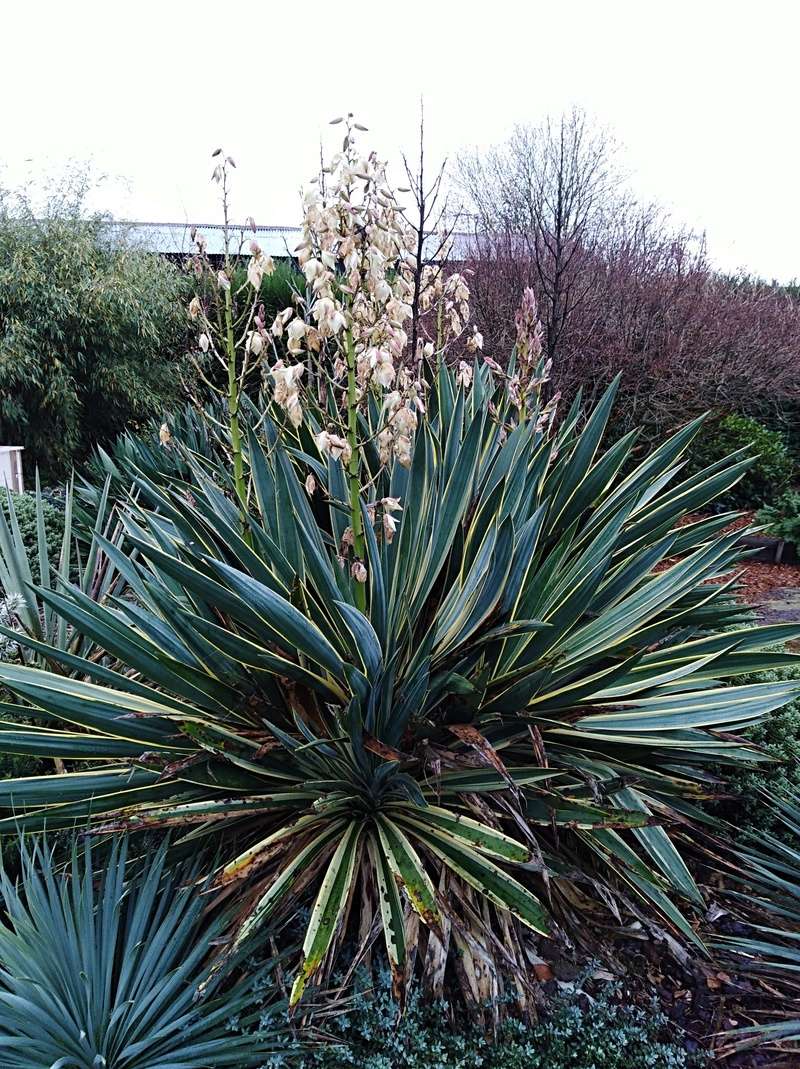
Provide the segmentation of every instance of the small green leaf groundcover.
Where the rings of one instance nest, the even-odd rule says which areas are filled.
[[[348,1014],[332,1018],[329,1026],[335,1042],[300,1061],[300,1069],[432,1069],[689,1069],[707,1064],[702,1052],[690,1053],[656,1007],[646,1011],[614,1002],[612,993],[593,1002],[570,997],[555,1004],[548,1017],[532,1027],[513,1020],[506,1022],[495,1039],[467,1020],[452,1020],[452,1007],[440,1002],[432,1002],[418,993],[411,995],[404,1017],[398,1019],[398,1008],[391,996],[388,976],[377,978],[375,989],[357,995]],[[277,1059],[268,1064],[279,1066],[281,1061]]]

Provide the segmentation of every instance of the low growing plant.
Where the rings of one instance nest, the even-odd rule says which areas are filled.
[[[760,510],[756,516],[756,523],[767,525],[771,534],[786,541],[795,543],[800,545],[800,491],[790,490],[779,496],[775,502]]]
[[[768,831],[778,836],[787,828],[779,812],[764,801],[766,797],[779,797],[800,793],[800,699],[796,698],[774,711],[760,723],[748,731],[748,738],[764,750],[771,760],[734,772],[728,783],[736,795],[735,800],[726,802],[723,808],[729,817],[738,827],[758,831]],[[773,683],[800,679],[800,666],[788,666],[751,674],[743,678],[741,682],[758,683]]]
[[[594,999],[582,995],[562,996],[555,1000],[540,1023],[529,1025],[507,1018],[494,1036],[490,1036],[471,1019],[416,989],[410,996],[403,1016],[392,995],[389,975],[376,975],[374,985],[358,991],[346,1013],[332,1017],[329,1025],[332,1041],[301,1061],[301,1069],[461,1069],[685,1069],[706,1064],[703,1054],[690,1054],[675,1035],[663,1014],[655,1006],[645,1010],[615,1000],[613,989]]]
[[[192,886],[197,870],[166,870],[163,845],[143,868],[129,862],[125,840],[115,842],[107,856],[96,857],[89,845],[74,845],[64,871],[56,863],[52,845],[42,841],[22,845],[20,879],[13,883],[5,872],[0,875],[0,895],[5,913],[0,928],[0,1058],[5,1069],[99,1069],[209,1069],[228,1065],[240,1069],[262,1066],[268,1057],[285,1048],[290,1033],[274,990],[269,963],[253,976],[237,979],[230,969],[210,974],[209,954],[222,926],[208,919],[201,896]]]

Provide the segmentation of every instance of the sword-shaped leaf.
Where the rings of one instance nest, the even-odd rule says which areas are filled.
[[[353,876],[360,851],[361,823],[353,821],[346,829],[329,863],[313,907],[303,946],[303,959],[298,973],[294,980],[290,997],[290,1006],[295,1006],[302,996],[306,984],[320,966],[339,931],[347,902],[351,892]]]
[[[430,829],[423,838],[426,849],[440,858],[469,884],[497,905],[513,914],[527,926],[542,935],[548,935],[550,930],[548,914],[537,898],[520,883],[487,858],[443,833]]]

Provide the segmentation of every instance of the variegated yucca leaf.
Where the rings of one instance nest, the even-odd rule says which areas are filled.
[[[112,559],[101,552],[92,534],[104,535],[117,550],[122,542],[123,533],[109,496],[110,479],[106,478],[96,490],[89,520],[76,499],[73,485],[67,485],[64,494],[64,530],[58,559],[51,559],[47,544],[42,494],[37,471],[35,485],[37,541],[32,551],[23,542],[13,498],[7,490],[2,490],[4,508],[0,508],[0,594],[5,597],[18,594],[22,602],[17,613],[18,629],[0,628],[5,635],[16,640],[18,630],[24,631],[30,640],[24,652],[24,661],[29,664],[46,663],[49,646],[56,646],[64,654],[92,655],[94,645],[78,631],[71,630],[54,609],[47,595],[74,582],[91,599],[101,601],[108,595],[121,592],[123,586]]]
[[[716,786],[708,768],[761,759],[741,734],[799,691],[796,683],[735,686],[737,677],[797,660],[768,648],[799,633],[784,625],[754,627],[734,598],[739,536],[724,533],[730,515],[683,523],[740,478],[750,462],[737,454],[687,478],[681,473],[698,421],[680,430],[656,450],[637,458],[633,436],[603,446],[614,387],[583,422],[579,398],[554,432],[537,430],[537,412],[520,424],[485,367],[477,367],[468,393],[444,370],[432,389],[409,467],[382,467],[371,444],[366,449],[367,608],[359,612],[351,570],[341,558],[349,513],[342,465],[316,452],[311,425],[288,440],[266,416],[252,419],[247,436],[250,506],[245,529],[225,464],[199,435],[168,459],[130,443],[104,462],[114,485],[133,484],[120,508],[122,542],[98,529],[94,552],[112,565],[119,580],[99,598],[80,588],[35,586],[35,595],[71,637],[71,648],[31,637],[36,662],[0,666],[0,678],[21,704],[6,706],[0,749],[93,761],[90,771],[0,783],[0,830],[90,822],[99,830],[181,828],[184,843],[209,841],[226,853],[215,882],[247,903],[231,944],[242,947],[266,920],[307,896],[313,907],[293,997],[330,961],[354,903],[379,915],[398,986],[406,970],[408,910],[437,932],[466,896],[478,896],[505,926],[509,917],[541,936],[552,930],[573,885],[605,902],[635,900],[682,938],[702,947],[687,912],[703,901],[678,847]],[[402,516],[393,540],[383,534],[383,499],[400,499]],[[304,484],[311,472],[318,487],[310,498]]]
[[[765,977],[768,992],[784,996],[775,1013],[776,1020],[770,1021],[768,1012],[763,1024],[733,1030],[726,1038],[728,1052],[781,1041],[796,1044],[800,1039],[800,999],[797,994],[797,978],[800,973],[800,796],[768,797],[765,793],[764,804],[772,809],[776,820],[776,831],[753,833],[738,841],[735,851],[724,871],[733,884],[733,909],[741,907],[741,918],[747,925],[747,933],[720,937],[715,940],[715,949],[729,955],[737,970]],[[786,990],[781,986],[781,980],[789,981]]]

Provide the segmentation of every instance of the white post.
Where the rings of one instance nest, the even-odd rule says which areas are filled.
[[[24,489],[24,483],[22,465],[22,456],[23,446],[1,446],[0,451],[0,483],[13,492],[21,493]]]

